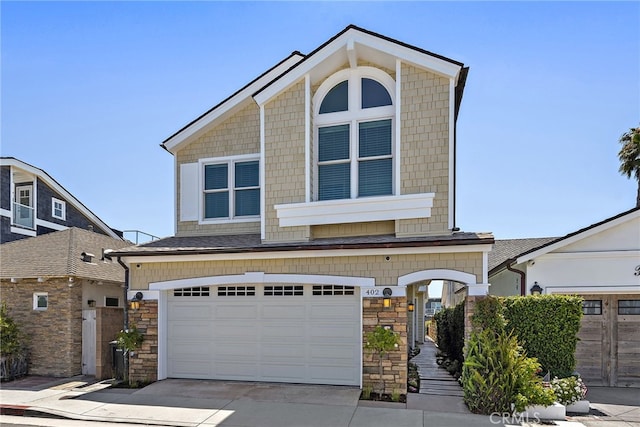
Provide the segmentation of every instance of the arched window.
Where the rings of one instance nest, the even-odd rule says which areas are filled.
[[[327,79],[320,87],[314,97],[314,106],[318,106],[313,117],[316,131],[316,200],[328,200],[389,195],[393,194],[393,133],[395,119],[394,94],[395,83],[389,75],[380,70],[370,67],[342,70]]]

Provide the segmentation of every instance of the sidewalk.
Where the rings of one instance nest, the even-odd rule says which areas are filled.
[[[69,379],[38,383],[31,378],[25,378],[33,384],[16,382],[11,385],[5,384],[0,391],[0,401],[6,415],[7,408],[14,408],[12,415],[51,415],[67,419],[164,426],[209,427],[219,426],[228,427],[284,427],[288,426],[305,427],[390,427],[445,427],[490,426],[501,425],[487,416],[464,413],[438,412],[419,409],[401,409],[382,404],[378,407],[372,407],[373,402],[358,401],[360,392],[358,388],[350,387],[325,386],[169,379],[154,383],[142,389],[105,388],[105,383],[89,383],[83,376]],[[583,425],[578,423],[557,423],[575,427]]]

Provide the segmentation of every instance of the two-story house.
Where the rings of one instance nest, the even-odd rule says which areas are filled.
[[[392,329],[401,335],[402,344],[383,367],[387,390],[406,391],[407,349],[424,337],[423,309],[428,282],[435,279],[452,280],[466,285],[469,295],[487,294],[487,256],[493,242],[492,235],[458,231],[455,222],[455,158],[456,122],[468,69],[462,63],[354,26],[349,26],[309,54],[295,52],[161,143],[175,158],[176,235],[172,237],[112,253],[129,267],[129,297],[138,300],[140,307],[130,313],[131,322],[145,333],[144,345],[129,362],[132,379],[196,378],[328,384],[361,386],[379,381],[377,362],[363,347],[364,335],[378,324]]]
[[[47,173],[43,170],[12,157],[0,157],[0,244],[28,237],[33,237],[74,227],[86,229],[117,239],[122,237],[119,233],[113,230],[63,187]]]

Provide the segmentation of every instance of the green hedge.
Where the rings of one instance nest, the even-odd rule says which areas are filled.
[[[450,358],[459,362],[460,367],[464,360],[464,308],[465,304],[463,302],[452,308],[446,308],[437,313],[434,317],[437,327],[437,340],[438,346],[442,352],[446,353]]]
[[[574,296],[554,295],[543,295],[541,296],[513,297],[504,298],[503,302],[506,330],[516,335],[528,356],[537,358],[544,373],[550,372],[552,377],[556,376],[561,378],[569,376],[574,372],[576,363],[575,354],[582,313],[582,298]]]

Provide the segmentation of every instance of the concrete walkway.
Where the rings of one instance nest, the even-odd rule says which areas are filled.
[[[353,387],[326,386],[176,379],[162,380],[138,390],[126,389],[101,388],[102,384],[88,384],[81,378],[72,378],[68,380],[34,386],[3,386],[0,392],[0,400],[3,413],[11,415],[30,415],[48,414],[73,420],[168,426],[201,427],[288,427],[390,427],[439,427],[496,426],[488,416],[470,414],[427,411],[421,409],[401,408],[381,402],[367,402],[363,406],[359,400],[360,389]],[[1,415],[0,423],[9,422],[6,415]]]

